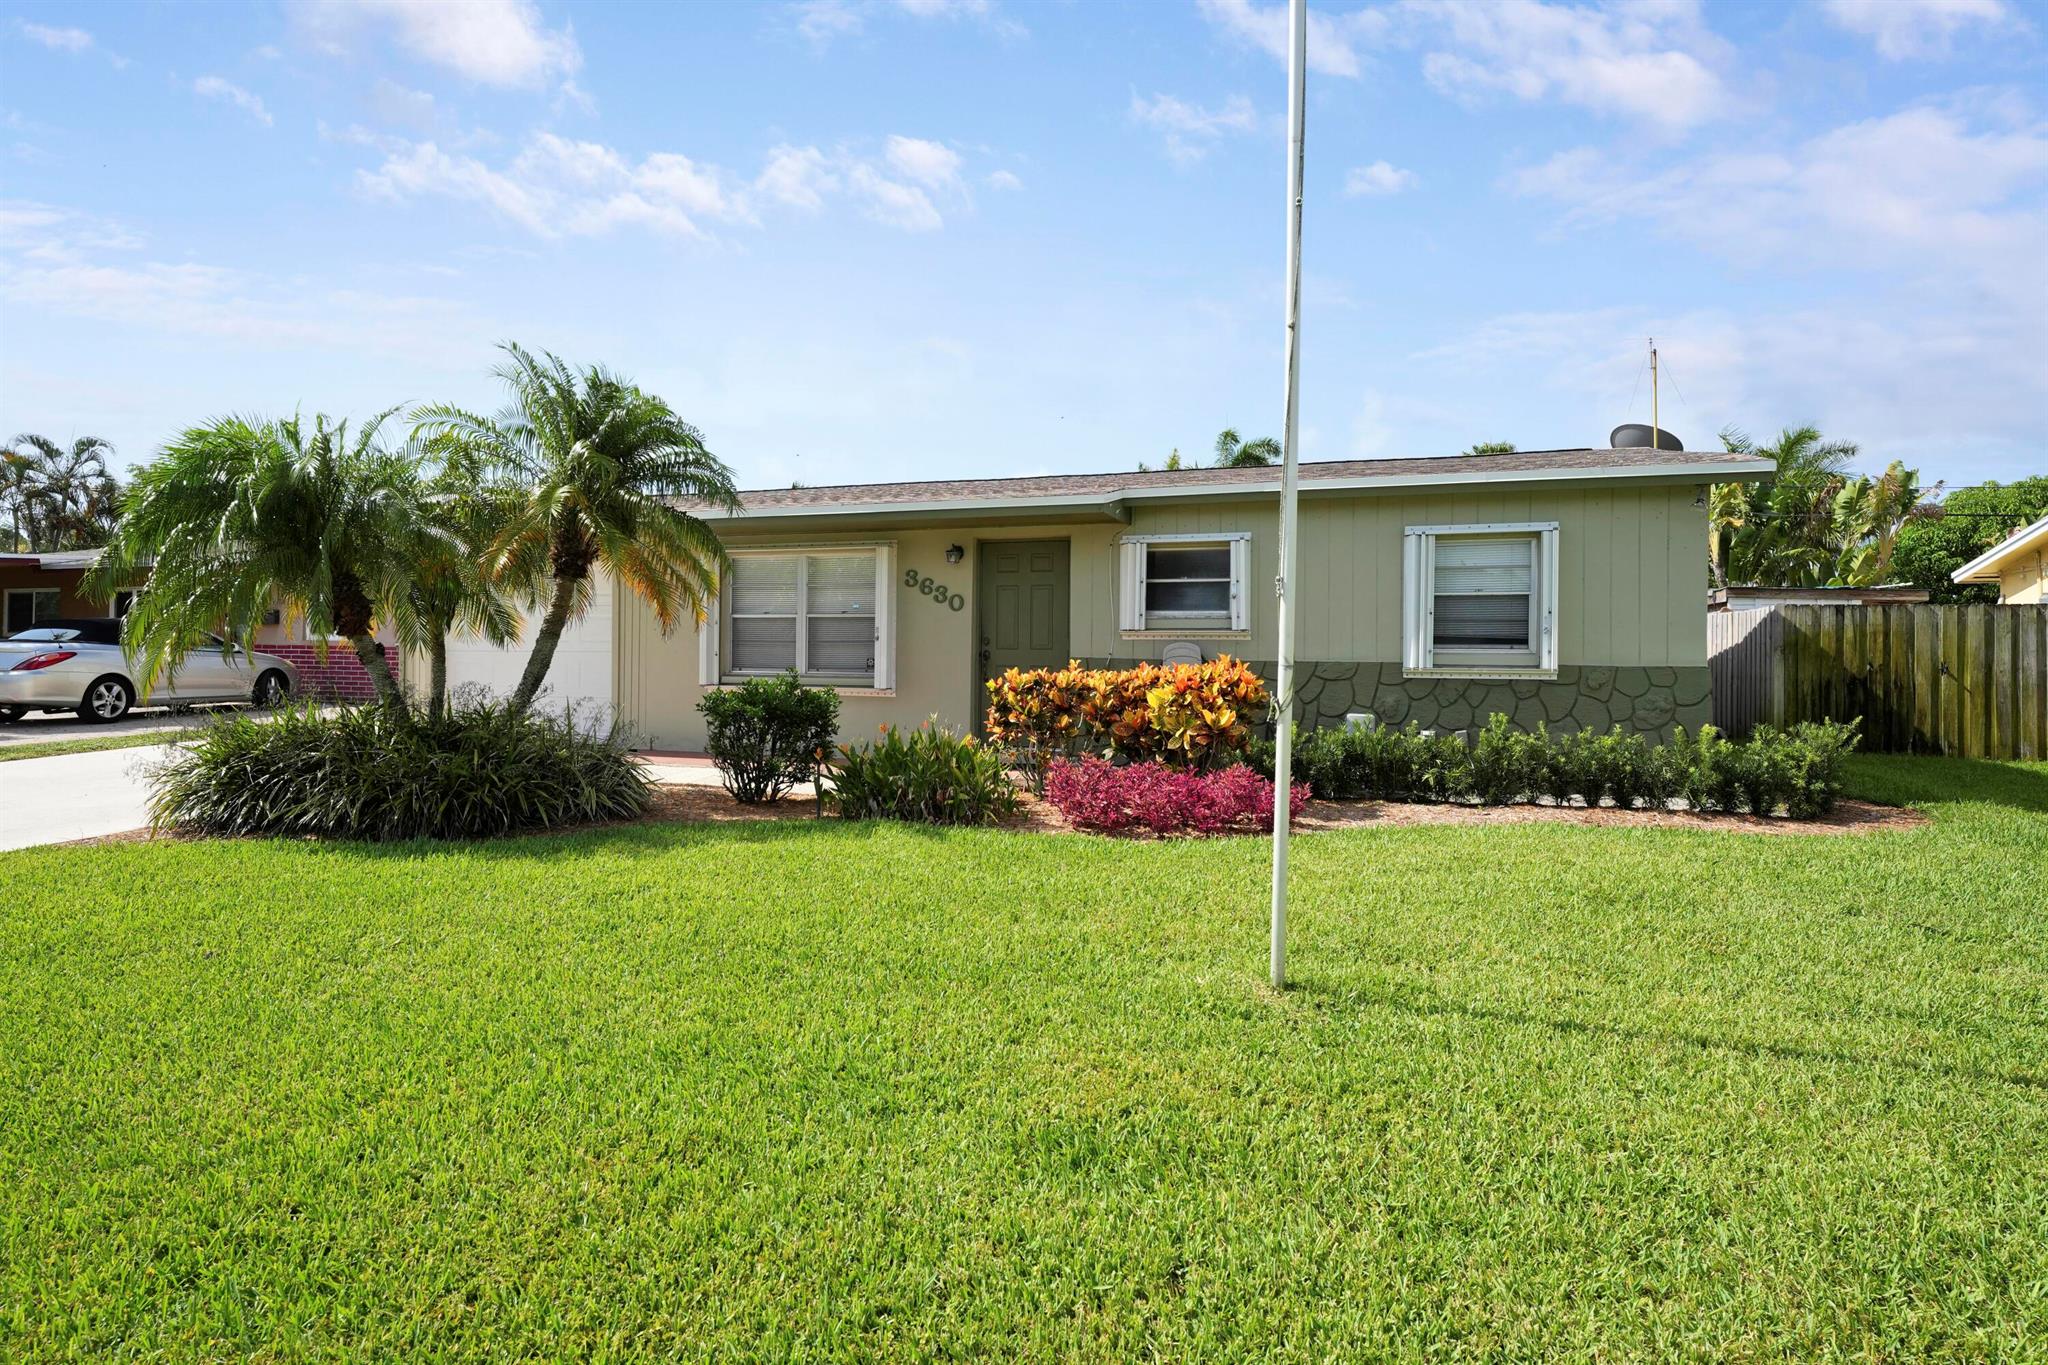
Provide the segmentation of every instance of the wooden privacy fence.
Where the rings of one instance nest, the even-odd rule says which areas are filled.
[[[1863,718],[1863,749],[1876,752],[1933,753],[1997,759],[2048,759],[2048,605],[2002,606],[1917,605],[1799,606],[1708,614],[1708,641],[1714,722],[1724,731],[1742,736],[1759,722],[1782,726],[1806,720]]]

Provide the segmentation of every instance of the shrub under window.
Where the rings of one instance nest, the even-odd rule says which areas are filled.
[[[799,783],[814,781],[821,765],[830,754],[837,733],[839,698],[834,690],[803,687],[793,670],[770,678],[750,680],[739,687],[709,692],[697,706],[707,723],[707,751],[719,769],[727,792],[748,804],[779,800]]]

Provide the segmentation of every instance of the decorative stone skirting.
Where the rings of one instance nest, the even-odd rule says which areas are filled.
[[[1405,678],[1400,663],[1297,662],[1296,720],[1303,728],[1342,725],[1347,715],[1367,711],[1386,724],[1403,725],[1412,720],[1425,729],[1456,730],[1482,727],[1493,713],[1506,714],[1519,729],[1533,730],[1540,721],[1553,730],[1608,729],[1617,724],[1629,731],[1667,738],[1674,723],[1694,729],[1711,719],[1708,667],[1564,666],[1555,681],[1446,678]],[[1270,683],[1277,668],[1271,661],[1248,661]],[[1096,666],[1117,666],[1105,659]]]

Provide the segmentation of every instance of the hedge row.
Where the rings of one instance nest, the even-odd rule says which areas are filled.
[[[1786,732],[1760,725],[1747,742],[1731,742],[1709,724],[1690,734],[1681,725],[1670,745],[1652,745],[1637,733],[1584,731],[1553,735],[1544,728],[1522,733],[1496,713],[1470,746],[1456,732],[1424,733],[1413,722],[1401,729],[1367,724],[1300,734],[1293,751],[1293,777],[1324,799],[1452,802],[1474,800],[1499,806],[1545,798],[1558,803],[1665,809],[1677,798],[1694,810],[1813,818],[1831,810],[1840,791],[1842,758],[1858,744],[1860,721],[1803,723]],[[1247,754],[1252,766],[1269,776],[1273,769],[1273,745],[1261,740]]]

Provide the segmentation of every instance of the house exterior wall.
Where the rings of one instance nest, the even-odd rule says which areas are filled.
[[[2030,554],[2022,554],[2000,568],[2000,603],[2016,605],[2048,602],[2048,549],[2036,549]]]
[[[1707,719],[1705,519],[1686,485],[1469,488],[1451,492],[1306,498],[1302,501],[1298,701],[1304,723],[1339,723],[1350,712],[1370,710],[1385,720],[1463,729],[1500,710],[1525,727],[1621,724],[1650,733]],[[1271,585],[1278,557],[1274,501],[1211,499],[1133,508],[1132,522],[748,533],[738,524],[720,528],[732,548],[891,542],[894,546],[895,689],[889,694],[842,689],[842,735],[862,739],[884,723],[915,724],[930,716],[965,729],[981,712],[977,657],[977,546],[989,539],[1065,539],[1071,541],[1071,655],[1092,663],[1118,665],[1159,658],[1168,642],[1194,638],[1212,655],[1227,652],[1250,661],[1270,678],[1277,653]],[[1408,525],[1559,522],[1558,676],[1554,679],[1409,678],[1402,671],[1402,534]],[[1117,541],[1123,534],[1232,533],[1252,535],[1248,628],[1242,632],[1119,631]],[[704,745],[697,638],[688,628],[663,637],[646,606],[624,595],[616,606],[616,691],[622,716],[652,747],[697,750]],[[957,614],[902,582],[910,570],[945,583],[965,600]],[[944,550],[957,543],[966,551],[961,565],[947,565]]]
[[[0,565],[0,595],[11,589],[36,590],[56,589],[61,593],[59,615],[71,617],[103,617],[108,614],[105,604],[85,597],[79,590],[82,571],[45,570],[31,565]]]

